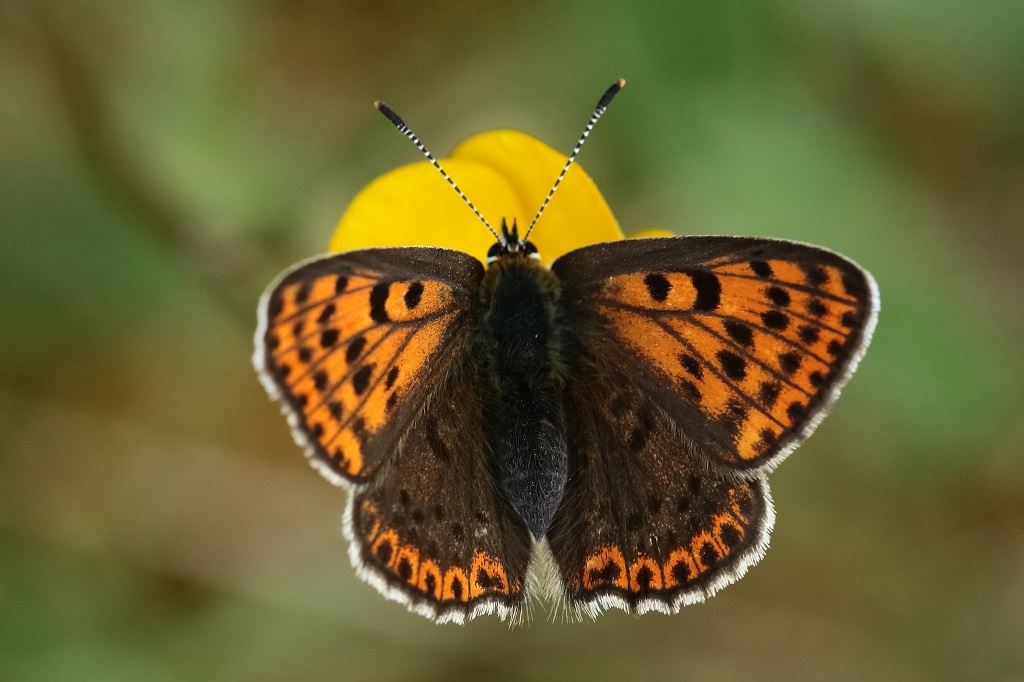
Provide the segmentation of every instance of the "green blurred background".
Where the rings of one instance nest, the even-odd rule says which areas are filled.
[[[1020,679],[1024,674],[1024,7],[1020,2],[942,0],[715,2],[333,2],[326,0],[5,2],[0,7],[0,677],[6,679],[643,679]],[[620,75],[630,81],[581,157],[627,232],[656,225],[687,234],[718,233],[785,237],[829,246],[863,263],[879,280],[883,309],[873,345],[829,420],[771,479],[779,517],[770,552],[743,581],[673,617],[610,615],[578,625],[535,621],[517,630],[485,618],[465,627],[437,626],[384,599],[354,577],[338,527],[345,496],[309,468],[249,366],[257,297],[278,269],[324,250],[337,218],[361,185],[418,154],[369,104],[385,96],[439,156],[477,130],[514,126],[568,151],[602,89]]]

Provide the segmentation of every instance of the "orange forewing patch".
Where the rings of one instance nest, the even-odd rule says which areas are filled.
[[[739,460],[753,460],[768,453],[774,444],[802,424],[812,400],[831,383],[851,334],[858,328],[862,304],[846,291],[840,269],[829,264],[810,269],[789,261],[776,259],[761,263],[719,263],[695,272],[629,273],[607,278],[597,308],[628,347],[676,389],[681,399],[705,413],[709,419],[735,421],[733,446]]]
[[[353,478],[363,478],[373,472],[366,469],[363,444],[387,424],[389,416],[428,367],[428,362],[441,348],[443,336],[456,315],[451,288],[440,281],[383,281],[379,272],[364,272],[349,276],[325,275],[307,282],[294,282],[281,287],[270,307],[267,336],[272,369],[301,413],[303,422],[322,451],[342,471]]]

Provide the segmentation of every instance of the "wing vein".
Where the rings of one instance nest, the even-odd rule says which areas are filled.
[[[352,424],[354,419],[359,415],[374,390],[384,379],[387,370],[394,366],[395,359],[399,357],[412,340],[425,327],[421,326],[418,329],[413,329],[386,362],[380,371],[376,372],[377,378],[366,388],[354,409],[350,411],[344,420],[339,424],[337,429],[330,439],[324,442],[323,447],[325,448],[333,443],[344,429]],[[332,388],[332,392],[343,383],[339,382]]]
[[[351,294],[355,294],[373,288],[374,285],[366,285],[364,286],[344,290],[341,294],[336,294],[325,299],[321,299],[298,308],[292,314],[287,317],[274,321],[275,326],[281,325],[295,320],[300,317],[305,315],[310,311],[341,299]],[[348,276],[364,276],[362,275],[354,274]]]
[[[814,359],[827,366],[831,366],[832,362],[818,355],[805,346],[765,327],[757,326],[758,331],[785,343],[789,347],[798,351],[802,354]],[[732,343],[733,347],[738,349],[748,359],[753,360],[770,371],[774,371],[755,356],[743,350],[742,346]],[[721,319],[736,320],[740,322],[746,322],[740,318],[712,313],[698,313],[702,315]],[[723,338],[705,325],[696,320],[694,314],[693,322]],[[845,339],[850,334],[836,331],[834,333]],[[821,328],[833,331],[825,326]],[[779,378],[785,378],[781,374]]]
[[[742,397],[748,405],[779,425],[784,429],[788,428],[787,426],[768,413],[750,396],[736,386],[735,382],[726,379],[723,374],[686,340],[681,337],[670,327],[664,324],[662,320],[655,318],[655,323],[671,336],[700,358],[708,369],[727,386],[734,387],[735,393]],[[803,392],[798,386],[794,388]],[[707,330],[711,333],[714,334],[712,330]]]
[[[776,286],[781,285],[791,288],[802,293],[826,300],[843,303],[847,305],[855,305],[859,304],[859,300],[852,296],[846,297],[836,295],[811,286],[780,280],[767,280],[758,276],[748,275],[744,275],[736,273],[724,273],[718,272],[713,268],[709,268],[709,272],[720,278],[730,278],[755,281]]]

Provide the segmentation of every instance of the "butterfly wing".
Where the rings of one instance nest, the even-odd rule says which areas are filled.
[[[614,338],[616,360],[628,357],[619,370],[651,392],[652,397],[715,463],[753,475],[771,469],[813,431],[855,368],[866,347],[875,323],[878,305],[877,290],[869,274],[851,261],[824,249],[791,242],[731,237],[680,237],[609,242],[572,251],[551,266],[562,283],[565,313],[568,327]]]
[[[774,517],[765,474],[814,429],[863,354],[877,315],[877,293],[869,274],[841,256],[807,245],[754,239],[694,237],[635,240],[599,244],[568,253],[551,266],[562,284],[562,312],[569,335],[566,346],[569,393],[570,483],[546,537],[571,605],[592,616],[611,605],[640,613],[651,610],[673,612],[736,580],[764,554]]]
[[[363,249],[319,258],[301,264],[283,274],[261,298],[253,361],[269,394],[281,402],[296,441],[304,447],[311,462],[332,482],[363,482],[372,477],[397,446],[422,405],[464,349],[470,337],[468,326],[483,268],[477,260],[462,252],[433,248]]]
[[[399,446],[397,453],[370,483],[352,496],[345,523],[346,534],[352,541],[349,553],[361,576],[387,596],[438,622],[462,622],[488,612],[519,620],[532,544],[526,525],[499,491],[484,455],[488,450],[480,387],[486,384],[474,359],[468,357],[444,381]]]
[[[304,446],[312,463],[332,481],[356,483],[345,516],[344,529],[358,574],[388,597],[438,621],[464,621],[485,612],[515,617],[523,603],[525,575],[532,545],[525,525],[496,489],[487,466],[481,378],[477,361],[467,352],[478,313],[478,288],[484,271],[480,263],[462,252],[425,247],[352,251],[307,261],[282,275],[261,300],[254,362],[269,393],[282,402],[297,441]]]

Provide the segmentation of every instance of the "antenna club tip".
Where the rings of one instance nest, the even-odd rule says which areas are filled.
[[[626,79],[620,78],[616,81],[617,86],[620,88],[624,87],[626,83]]]
[[[383,103],[382,101],[378,99],[379,100],[374,100],[373,105],[375,109],[380,110]]]

